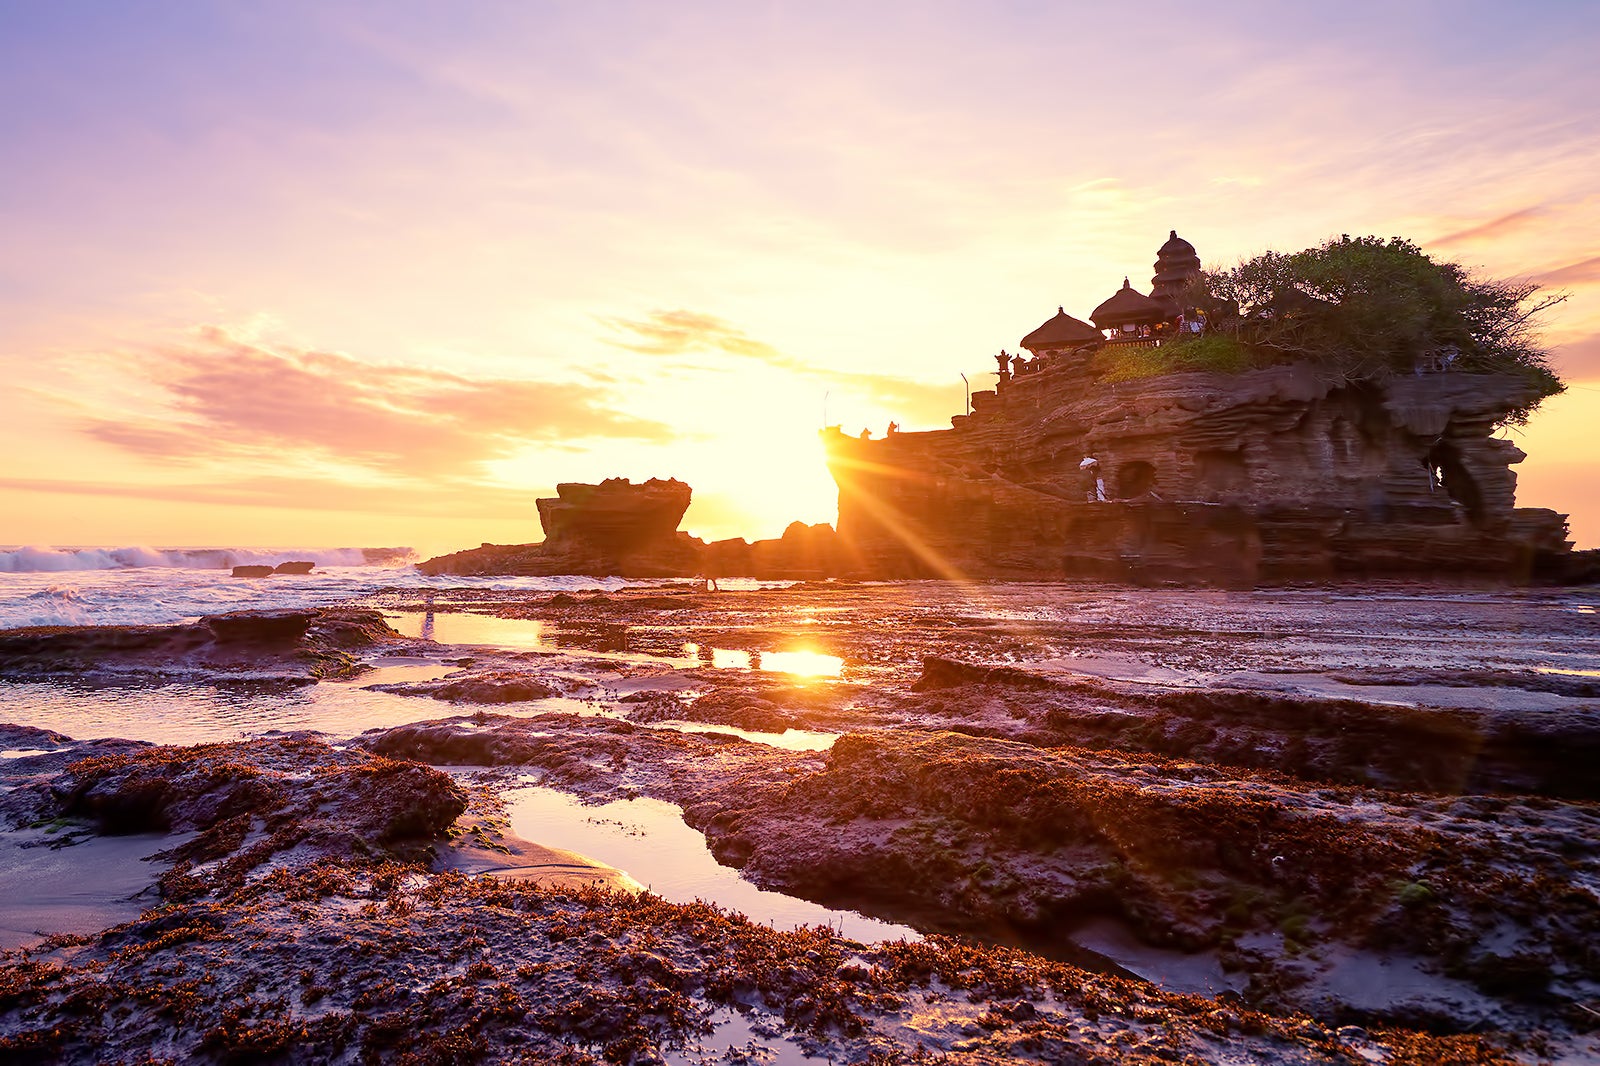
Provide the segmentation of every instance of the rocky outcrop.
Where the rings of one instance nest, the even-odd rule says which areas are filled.
[[[537,505],[545,537],[542,543],[511,545],[485,544],[478,548],[432,559],[418,565],[424,573],[549,575],[566,574],[642,577],[671,576],[698,573],[702,543],[676,530],[691,500],[691,487],[675,479],[653,479],[636,486],[626,479],[609,479],[598,484],[565,483],[557,486],[558,497],[539,499]]]
[[[537,500],[546,539],[541,544],[483,545],[479,548],[431,559],[418,566],[424,573],[549,575],[568,574],[639,577],[702,576],[805,580],[859,569],[860,563],[827,524],[792,523],[780,538],[750,542],[735,538],[709,544],[676,529],[691,499],[691,487],[676,480],[654,480],[635,486],[625,479],[610,479],[598,485],[568,484],[558,485],[558,498]]]
[[[537,507],[547,543],[590,546],[615,556],[650,548],[672,539],[691,500],[691,487],[674,479],[653,479],[635,487],[626,479],[609,479],[599,484],[564,483],[557,486],[558,497],[537,500]]]
[[[1512,442],[1492,436],[1496,426],[1536,393],[1514,375],[1428,373],[1374,382],[1334,381],[1304,366],[1281,366],[1243,374],[1181,373],[1130,381],[1103,380],[1090,354],[1040,358],[996,392],[976,393],[971,415],[955,417],[952,430],[898,434],[876,442],[825,432],[830,468],[840,489],[839,536],[856,550],[871,576],[1091,577],[1154,583],[1235,584],[1381,572],[1515,576],[1568,570],[1564,515],[1516,506],[1514,464],[1526,457]],[[1087,502],[1078,464],[1096,458],[1110,503]]]
[[[773,580],[803,580],[824,578],[860,569],[860,561],[828,524],[807,525],[797,521],[789,525],[780,538],[747,542],[741,538],[714,542],[707,546],[701,572],[714,577],[752,577]]]

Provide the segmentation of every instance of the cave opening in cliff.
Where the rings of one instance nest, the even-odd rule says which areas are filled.
[[[1122,499],[1131,499],[1148,495],[1154,488],[1156,477],[1156,469],[1151,463],[1140,460],[1134,460],[1122,464],[1118,469],[1116,487],[1117,496]]]
[[[1457,449],[1448,441],[1441,441],[1434,444],[1425,457],[1424,461],[1448,496],[1463,508],[1470,522],[1476,525],[1481,524],[1486,516],[1481,492],[1476,482],[1464,465]]]

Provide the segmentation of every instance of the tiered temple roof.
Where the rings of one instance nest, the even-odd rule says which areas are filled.
[[[1158,258],[1154,265],[1155,274],[1152,280],[1151,298],[1166,305],[1173,315],[1181,313],[1180,298],[1186,287],[1201,273],[1201,262],[1193,246],[1178,236],[1173,229],[1168,240],[1158,251]]]
[[[1100,342],[1103,338],[1095,327],[1066,314],[1063,307],[1058,307],[1058,313],[1021,340],[1020,346],[1034,353],[1051,350],[1071,349]]]
[[[1152,293],[1147,296],[1131,287],[1130,280],[1125,277],[1122,288],[1097,307],[1091,315],[1093,325],[1068,315],[1063,307],[1052,317],[1022,339],[1019,346],[1036,355],[1073,350],[1103,342],[1102,330],[1122,330],[1126,327],[1156,326],[1174,320],[1184,312],[1180,299],[1190,284],[1201,273],[1201,262],[1192,244],[1178,237],[1174,229],[1158,251]],[[1001,377],[1003,382],[1008,375],[1002,365]]]

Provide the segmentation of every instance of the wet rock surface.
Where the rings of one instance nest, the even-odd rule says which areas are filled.
[[[239,886],[262,866],[300,865],[325,858],[352,863],[431,857],[431,849],[468,805],[463,791],[446,773],[415,763],[399,762],[333,746],[314,736],[287,737],[189,747],[159,746],[116,740],[75,743],[62,738],[55,751],[0,763],[0,777],[10,784],[0,810],[12,829],[55,823],[69,829],[55,844],[90,835],[175,834],[185,840],[160,855],[174,864],[159,881],[165,899],[189,899]]]
[[[1283,1063],[1491,1063],[1508,1061],[1481,1037],[1433,1037],[1405,1030],[1334,1030],[1303,1017],[1275,1018],[1236,1004],[1162,993],[1148,985],[1090,973],[1023,953],[943,941],[863,947],[821,930],[777,932],[702,904],[674,905],[656,899],[562,890],[397,867],[357,871],[326,865],[271,873],[222,903],[179,904],[93,939],[63,938],[47,950],[9,959],[0,991],[0,1042],[12,1061],[96,1062],[110,1049],[131,1058],[174,1055],[187,1061],[338,1061],[624,1063],[660,1062],[664,1052],[687,1062],[748,1061],[722,1054],[714,1030],[729,1019],[762,1042],[841,1061],[912,1062],[932,1049],[953,1064],[1013,1061],[1144,1063],[1265,1060]]]
[[[139,920],[93,936],[53,938],[0,964],[0,1048],[38,1061],[124,1059],[351,1061],[740,1061],[723,1050],[746,1039],[849,1061],[913,1061],[921,1048],[957,1062],[1581,1062],[1600,1053],[1600,811],[1584,768],[1597,729],[1587,680],[1600,648],[1593,606],[1573,593],[1504,594],[1407,587],[1185,598],[1062,586],[810,586],[714,595],[667,589],[532,596],[461,590],[430,594],[427,606],[538,622],[551,644],[533,652],[477,648],[419,696],[456,684],[556,694],[453,717],[373,730],[342,746],[304,735],[186,748],[74,740],[46,730],[6,726],[0,810],[14,827],[60,819],[80,838],[142,828],[170,834],[161,900]],[[533,781],[595,802],[645,796],[677,803],[719,860],[765,886],[919,928],[930,940],[868,947],[823,930],[779,933],[697,904],[460,876],[439,855],[453,846],[497,847],[492,795]],[[839,734],[829,750],[785,750],[774,743],[793,730]],[[378,606],[420,610],[417,594],[395,591]],[[775,742],[757,743],[717,730],[750,730]]]
[[[205,616],[195,623],[160,626],[58,627],[0,631],[0,678],[19,680],[58,677],[205,677],[212,680],[273,680],[300,682],[353,675],[363,668],[352,652],[400,639],[377,611],[357,609],[327,609],[323,610],[245,611]]]
[[[451,678],[420,682],[381,683],[370,686],[374,690],[406,695],[425,696],[452,703],[497,704],[533,701],[557,695],[559,690],[550,684],[511,670],[494,670],[460,678]]]

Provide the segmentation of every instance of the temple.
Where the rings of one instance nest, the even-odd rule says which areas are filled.
[[[1052,577],[1079,575],[1130,581],[1239,584],[1379,573],[1525,575],[1570,554],[1563,514],[1515,506],[1515,465],[1526,456],[1494,431],[1508,416],[1538,397],[1532,385],[1514,374],[1443,372],[1437,365],[1382,379],[1351,381],[1301,363],[1240,372],[1162,372],[1125,380],[1107,372],[1107,356],[1169,344],[1206,329],[1211,308],[1192,306],[1201,264],[1193,246],[1173,232],[1157,254],[1150,295],[1124,283],[1083,321],[1061,309],[1020,341],[1031,357],[1000,355],[995,389],[973,392],[969,413],[952,417],[952,428],[865,442],[825,429],[830,469],[840,490],[838,535],[877,576]],[[1095,458],[1109,502],[1086,502],[1080,466]]]

